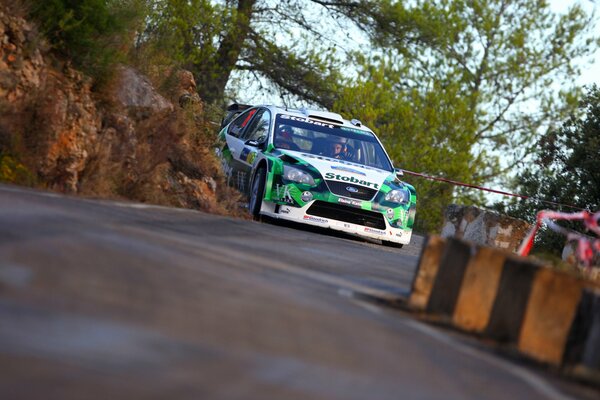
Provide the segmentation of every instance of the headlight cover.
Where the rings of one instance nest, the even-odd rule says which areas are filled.
[[[385,197],[385,201],[401,204],[405,204],[409,202],[410,200],[410,192],[406,189],[394,189],[387,193]]]
[[[284,165],[283,170],[283,177],[287,180],[298,183],[305,184],[312,186],[316,185],[315,184],[313,177],[309,174],[303,171],[296,168],[290,166]]]

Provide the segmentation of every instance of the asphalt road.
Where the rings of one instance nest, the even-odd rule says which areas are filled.
[[[284,226],[220,217],[198,212],[137,204],[80,199],[0,185],[0,399],[475,399],[594,398],[599,392],[560,381],[552,374],[496,356],[470,338],[431,327],[398,310],[364,299],[363,294],[394,298],[408,294],[423,238],[416,236],[404,249],[390,249],[374,244]]]

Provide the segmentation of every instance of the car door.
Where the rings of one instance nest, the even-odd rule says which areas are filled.
[[[249,193],[248,182],[249,184],[250,169],[248,161],[249,150],[245,145],[245,138],[251,127],[255,126],[254,121],[260,118],[265,109],[252,108],[238,116],[229,126],[225,134],[227,150],[224,149],[224,153],[227,151],[230,153],[230,159],[226,168],[226,172],[228,179],[228,183],[236,188],[243,193]]]
[[[271,122],[271,114],[269,110],[265,109],[259,109],[253,119],[251,123],[241,136],[245,146],[240,154],[240,162],[244,164],[247,172],[251,171],[258,152],[264,150],[266,146]]]
[[[264,150],[267,141],[271,120],[270,113],[267,109],[259,108],[245,130],[241,133],[240,140],[243,144],[237,160],[238,172],[238,190],[245,192],[249,192],[251,183],[250,181],[253,164],[257,157],[258,152]]]
[[[222,160],[223,171],[227,178],[227,184],[238,188],[239,173],[239,156],[243,147],[243,143],[240,137],[249,124],[257,110],[256,107],[243,112],[234,119],[227,127],[224,134],[222,146],[219,150],[218,154]]]

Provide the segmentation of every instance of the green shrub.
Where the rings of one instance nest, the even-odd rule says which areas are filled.
[[[0,183],[8,183],[29,186],[35,186],[35,177],[24,164],[21,163],[18,159],[11,155],[4,153],[0,149]]]
[[[31,0],[31,15],[38,23],[52,46],[58,53],[72,61],[74,65],[99,81],[103,81],[109,74],[114,64],[122,61],[133,41],[133,35],[143,17],[143,0]]]

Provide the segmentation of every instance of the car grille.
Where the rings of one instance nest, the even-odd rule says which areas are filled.
[[[320,201],[315,201],[309,208],[306,213],[310,215],[351,223],[382,230],[387,228],[382,214],[376,212],[354,208],[336,204]]]
[[[349,183],[329,180],[327,180],[326,183],[332,193],[336,195],[341,196],[362,200],[372,200],[377,192],[377,190]],[[349,191],[348,192],[347,188],[353,188],[356,192]]]

